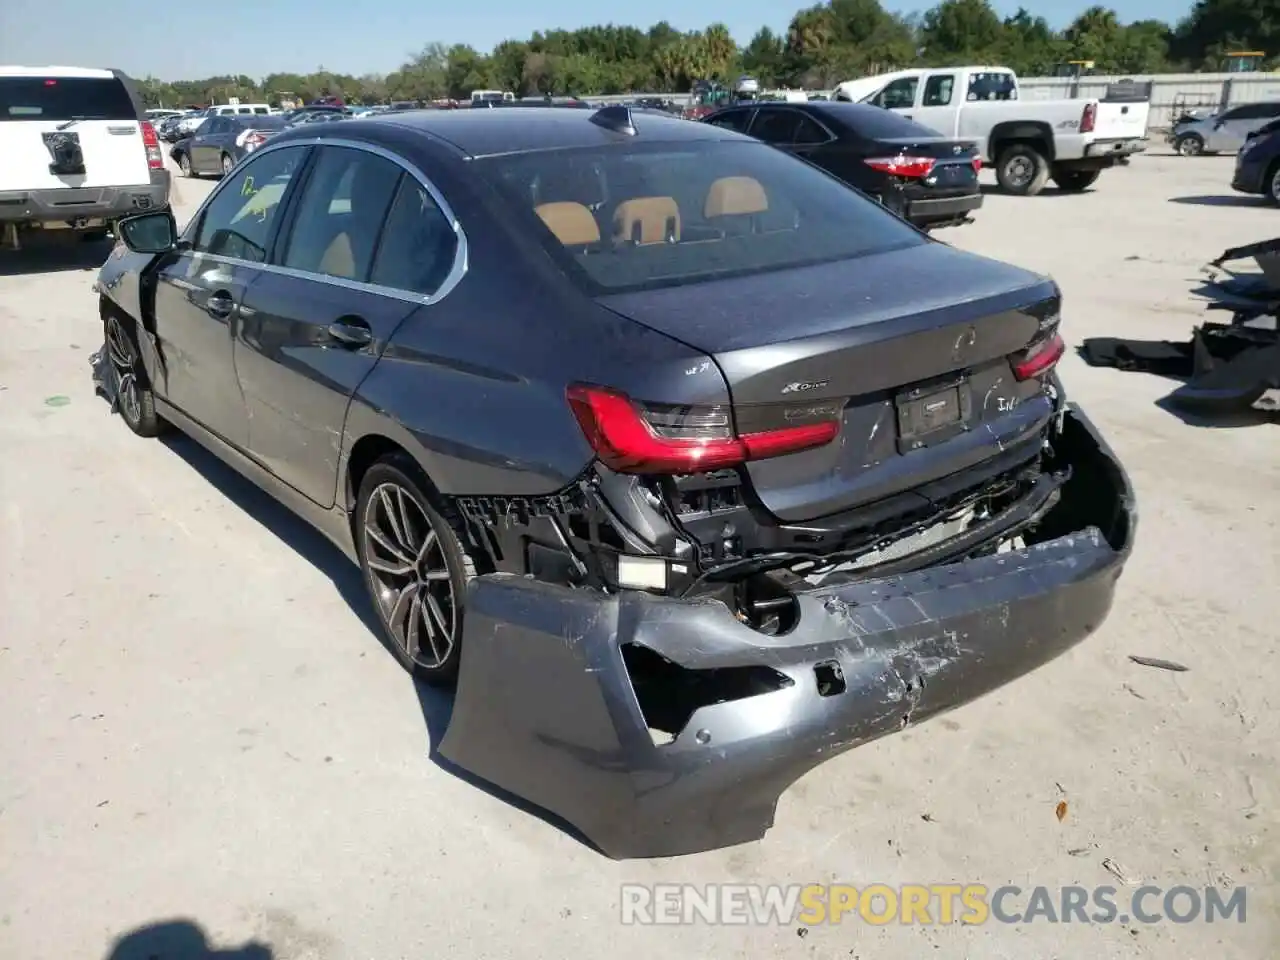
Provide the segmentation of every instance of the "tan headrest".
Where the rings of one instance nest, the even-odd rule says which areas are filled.
[[[744,176],[732,176],[718,179],[711,184],[704,206],[704,216],[708,218],[724,216],[757,214],[767,212],[769,207],[766,192],[760,183],[753,178]]]
[[[333,276],[350,279],[355,279],[355,260],[349,237],[346,233],[339,233],[325,250],[319,265],[320,272]]]
[[[653,244],[679,240],[681,225],[679,206],[673,197],[666,196],[633,198],[620,204],[615,213],[613,222],[615,242],[634,242],[641,244]]]
[[[598,225],[590,210],[584,205],[573,202],[551,202],[536,207],[535,212],[563,245],[570,246],[590,245],[600,241],[600,233]]]

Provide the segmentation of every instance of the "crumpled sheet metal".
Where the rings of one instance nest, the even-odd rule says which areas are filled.
[[[1051,660],[1092,632],[1106,618],[1137,520],[1127,479],[1107,453],[1121,486],[1114,494],[1123,543],[1117,551],[1094,527],[1026,549],[886,579],[825,588],[801,596],[800,624],[787,636],[767,637],[751,630],[715,601],[691,602],[631,592],[608,596],[507,575],[479,576],[469,584],[459,682],[451,721],[439,748],[445,760],[571,823],[604,854],[618,859],[688,854],[759,839],[772,825],[778,798],[792,783],[819,764],[849,749],[971,700]],[[620,653],[624,643],[640,644],[689,669],[758,665],[778,670],[793,681],[789,688],[699,708],[672,743],[654,744]],[[821,663],[838,663],[847,689],[835,696],[821,696],[813,668]]]

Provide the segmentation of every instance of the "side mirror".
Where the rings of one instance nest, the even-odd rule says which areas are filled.
[[[126,217],[117,223],[117,233],[128,249],[136,253],[159,254],[171,251],[177,243],[177,232],[176,223],[170,209]]]

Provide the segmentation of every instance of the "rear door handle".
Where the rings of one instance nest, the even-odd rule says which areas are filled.
[[[366,346],[374,340],[373,333],[368,323],[357,317],[344,317],[328,325],[328,333],[331,338],[344,346],[355,348]]]
[[[205,305],[206,312],[217,319],[224,319],[230,315],[235,307],[235,302],[227,291],[216,291],[207,298]]]

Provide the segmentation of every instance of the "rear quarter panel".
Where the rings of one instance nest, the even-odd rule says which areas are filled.
[[[965,103],[961,108],[957,137],[978,141],[986,162],[993,162],[996,158],[992,156],[992,134],[1001,124],[1046,124],[1053,136],[1056,156],[1065,159],[1083,156],[1083,145],[1078,131],[1081,117],[1088,100],[1075,100],[1044,100],[1000,101]]]

